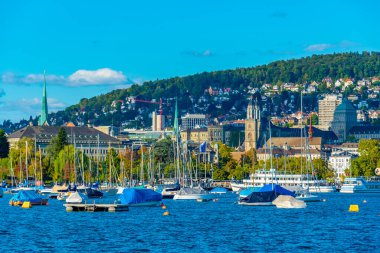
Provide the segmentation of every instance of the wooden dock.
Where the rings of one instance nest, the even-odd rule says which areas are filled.
[[[118,212],[129,211],[129,209],[128,205],[116,204],[98,204],[95,203],[91,204],[64,204],[65,207],[67,212],[78,211],[97,212]]]

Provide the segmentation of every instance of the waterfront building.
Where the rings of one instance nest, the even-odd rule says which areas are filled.
[[[310,156],[312,160],[322,158],[324,155],[322,151],[315,149],[310,149],[307,154],[304,150],[300,149],[293,149],[288,146],[284,146],[286,147],[272,147],[272,154],[275,160],[276,159],[281,157],[294,158],[307,157],[310,153]],[[258,148],[256,152],[256,156],[258,161],[264,161],[269,159],[270,157],[269,155],[271,151],[268,146],[268,148]]]
[[[328,163],[330,168],[335,172],[336,176],[338,179],[345,175],[345,171],[346,169],[350,169],[351,165],[351,162],[353,158],[358,157],[346,151],[341,151],[343,152],[336,152],[329,157],[329,159]]]
[[[94,128],[106,134],[116,138],[120,133],[120,129],[119,127],[111,126],[98,126],[94,127]]]
[[[353,142],[346,142],[339,145],[334,145],[332,148],[332,155],[337,154],[335,153],[347,152],[353,155],[359,155],[358,149],[359,145],[359,143]]]
[[[209,140],[211,142],[225,142],[225,127],[222,125],[209,125],[207,128]]]
[[[183,130],[192,129],[196,127],[196,126],[200,127],[205,126],[207,125],[206,116],[203,114],[189,114],[187,113],[186,115],[181,117],[182,123],[181,127],[182,129]]]
[[[194,143],[198,143],[209,142],[208,128],[194,128],[194,129],[190,129],[184,130],[180,132],[181,137],[181,141],[190,141]]]
[[[85,127],[51,126],[44,125],[42,126],[28,126],[17,131],[11,134],[7,138],[10,144],[10,148],[15,147],[18,141],[19,141],[23,138],[29,138],[34,142],[29,144],[32,145],[36,144],[36,147],[41,149],[42,153],[46,154],[46,148],[50,143],[53,137],[57,136],[60,128],[64,128],[67,134],[67,139],[69,144],[75,145],[77,149],[83,150],[86,155],[95,157],[98,156],[100,160],[104,160],[108,153],[110,147],[118,151],[124,149],[119,140],[94,128]]]
[[[292,149],[304,149],[305,147],[305,138],[297,137],[272,137],[271,141],[272,145],[272,146],[281,147],[288,147]],[[308,144],[310,149],[316,149],[321,150],[323,144],[322,139],[323,141],[322,137],[314,137],[308,139]],[[266,143],[266,147],[270,147],[270,143],[269,138]]]
[[[330,126],[332,121],[333,121],[334,115],[335,110],[342,101],[340,97],[337,95],[327,94],[324,99],[318,101],[318,113],[319,117],[318,118],[320,128],[325,130],[329,129]]]
[[[355,109],[350,101],[346,99],[343,99],[342,103],[335,109],[333,120],[331,124],[331,128],[334,132],[338,138],[339,143],[340,142],[344,142],[347,138],[349,134],[350,129],[354,126],[357,125],[357,120],[356,109]]]

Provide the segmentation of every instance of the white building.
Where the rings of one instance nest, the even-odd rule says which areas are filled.
[[[331,122],[333,121],[334,115],[335,110],[342,101],[341,97],[338,96],[333,94],[327,94],[324,99],[318,101],[318,105],[319,111],[318,109],[319,120],[319,124],[322,128],[327,129],[331,126]]]
[[[152,131],[163,131],[165,128],[165,116],[163,115],[158,114],[155,112],[153,112],[152,115]]]
[[[334,154],[329,157],[329,166],[335,173],[338,179],[345,175],[345,171],[346,169],[350,169],[351,166],[351,162],[352,158],[357,157],[348,152],[344,151],[343,152]]]
[[[186,114],[186,115],[181,117],[182,123],[182,130],[192,129],[196,127],[196,126],[200,127],[205,126],[207,125],[206,118],[207,117],[203,114]]]

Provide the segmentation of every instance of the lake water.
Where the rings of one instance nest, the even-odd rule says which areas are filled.
[[[59,200],[49,200],[49,206],[37,206],[30,209],[9,206],[10,195],[5,195],[0,201],[1,216],[0,227],[0,248],[5,252],[306,252],[380,252],[380,195],[350,194],[322,194],[327,202],[311,203],[304,209],[276,209],[276,207],[258,207],[240,206],[236,204],[237,194],[228,193],[216,202],[199,203],[195,201],[183,201],[163,200],[171,216],[164,216],[161,207],[149,208],[130,208],[130,212],[108,213],[67,212]],[[359,204],[360,213],[349,213],[348,209],[350,204]],[[368,201],[364,205],[363,200]]]

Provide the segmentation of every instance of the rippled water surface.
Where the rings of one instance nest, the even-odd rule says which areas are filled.
[[[380,252],[380,195],[360,194],[356,195],[335,193],[321,195],[327,202],[311,203],[304,209],[277,209],[273,207],[249,207],[236,205],[237,195],[231,193],[220,197],[218,202],[199,203],[194,201],[183,201],[163,200],[171,216],[164,216],[161,207],[147,208],[130,208],[130,212],[106,213],[66,212],[61,202],[49,199],[49,206],[37,206],[30,209],[9,206],[10,194],[0,198],[1,217],[0,226],[0,248],[5,252],[145,252],[306,252]],[[359,204],[360,213],[348,213],[349,204]]]

